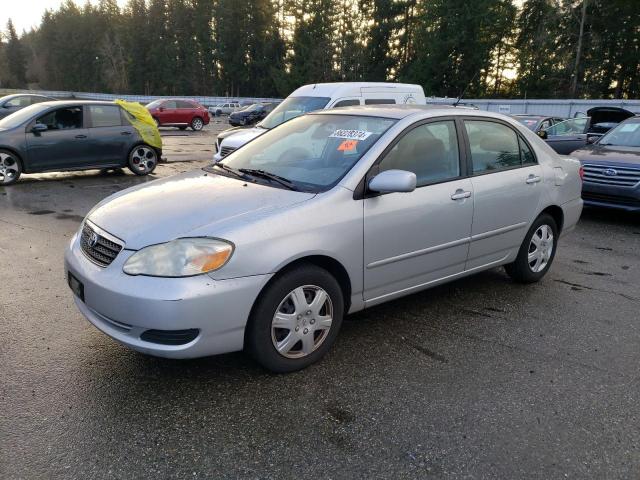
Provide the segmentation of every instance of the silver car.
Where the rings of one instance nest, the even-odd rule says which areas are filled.
[[[212,166],[134,187],[106,198],[89,213],[66,252],[67,279],[79,310],[100,330],[137,351],[163,357],[186,358],[205,356],[246,349],[270,371],[285,372],[301,369],[319,360],[334,343],[344,315],[502,264],[515,282],[538,282],[551,267],[560,237],[574,228],[582,211],[580,165],[576,160],[560,157],[530,130],[506,116],[471,109],[406,106],[373,106],[321,111],[296,118],[260,136]]]

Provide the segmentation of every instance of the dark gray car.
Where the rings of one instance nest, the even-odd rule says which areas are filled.
[[[49,171],[78,170],[128,167],[135,175],[147,175],[155,169],[161,150],[146,144],[138,132],[129,121],[130,116],[117,104],[110,102],[82,101],[56,101],[32,105],[0,120],[0,185],[7,185],[16,182],[22,173],[35,173]]]
[[[0,119],[10,115],[28,106],[43,102],[52,101],[57,99],[41,95],[31,94],[12,94],[0,98]]]

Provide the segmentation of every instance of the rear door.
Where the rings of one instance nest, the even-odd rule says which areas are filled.
[[[589,125],[589,117],[579,117],[557,123],[543,130],[547,134],[546,143],[553,148],[556,152],[566,155],[587,144],[587,132]]]
[[[178,119],[179,117],[176,101],[172,100],[167,100],[159,107],[158,114],[159,119],[161,124],[171,124],[180,123]]]
[[[418,186],[413,192],[374,195],[364,199],[364,264],[365,301],[370,305],[424,286],[436,280],[463,272],[468,251],[473,211],[473,195],[471,180],[465,177],[465,165],[461,161],[463,149],[458,138],[456,123],[453,119],[448,118],[419,123],[404,133],[387,151],[368,175],[367,181],[382,170],[397,169],[415,172]]]
[[[88,114],[89,148],[90,163],[97,165],[125,165],[129,146],[135,134],[134,128],[128,124],[124,125],[122,115],[121,108],[116,105],[88,105],[86,108]]]
[[[91,161],[89,147],[89,133],[86,127],[84,110],[82,106],[69,106],[52,110],[37,118],[33,123],[40,123],[47,126],[47,130],[39,133],[32,133],[29,127],[26,135],[27,143],[27,151],[29,162],[33,169],[40,170],[53,170],[71,168],[85,165]]]
[[[466,270],[470,270],[502,261],[515,249],[519,247],[528,227],[533,220],[543,195],[543,169],[537,162],[528,143],[510,126],[497,120],[491,119],[466,118],[463,123],[470,163],[468,167],[472,173],[471,179],[474,193],[474,208],[470,247]]]
[[[181,100],[176,101],[177,109],[177,118],[176,123],[189,124],[193,118],[196,106],[190,102]]]

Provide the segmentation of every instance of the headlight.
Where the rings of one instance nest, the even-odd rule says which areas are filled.
[[[227,262],[233,253],[233,245],[222,240],[207,238],[184,238],[165,243],[146,247],[133,254],[126,262],[123,268],[124,272],[130,275],[142,275],[164,277],[182,277],[198,275],[217,270]]]

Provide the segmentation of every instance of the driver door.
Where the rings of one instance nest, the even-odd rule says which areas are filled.
[[[543,130],[547,134],[546,143],[558,153],[565,155],[569,154],[575,150],[584,146],[587,142],[587,132],[589,125],[589,117],[578,117],[554,124],[550,127]]]
[[[364,300],[369,306],[423,287],[440,279],[463,272],[467,258],[472,224],[473,208],[473,187],[470,179],[464,177],[466,167],[461,160],[462,148],[454,119],[422,122],[404,134],[384,155],[379,164],[372,169],[367,181],[380,171],[392,169],[406,170],[416,173],[417,187],[413,192],[372,195],[364,199]]]
[[[47,126],[47,130],[43,132],[33,132],[29,128],[26,134],[27,144],[27,154],[29,158],[29,164],[33,166],[34,170],[57,170],[76,167],[88,164],[91,160],[89,149],[89,132],[85,125],[84,110],[82,106],[70,106],[56,109],[48,112],[37,119],[34,124],[39,123]]]

